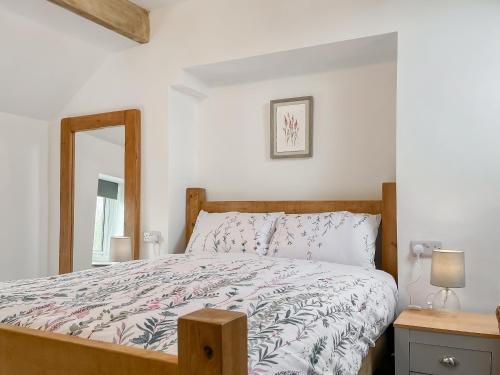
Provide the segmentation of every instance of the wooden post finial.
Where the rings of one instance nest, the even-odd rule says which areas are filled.
[[[189,375],[248,375],[247,352],[247,317],[244,313],[213,309],[203,309],[181,317],[178,319],[179,373]]]

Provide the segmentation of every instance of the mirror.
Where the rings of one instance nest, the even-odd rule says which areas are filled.
[[[61,127],[61,220],[60,243],[60,273],[64,273],[109,265],[116,261],[139,259],[139,246],[140,178],[140,112],[136,110],[123,111],[63,119]]]
[[[99,266],[111,264],[113,260],[111,252],[111,237],[124,236],[124,196],[125,130],[124,125],[84,132],[75,133],[75,180],[73,244],[73,272]]]

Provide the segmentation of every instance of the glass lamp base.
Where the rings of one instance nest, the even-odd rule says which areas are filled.
[[[443,311],[456,312],[461,310],[461,306],[460,301],[457,294],[453,290],[446,288],[437,292],[434,296],[432,303],[432,308],[436,310]]]

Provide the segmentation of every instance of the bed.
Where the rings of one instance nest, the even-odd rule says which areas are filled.
[[[320,374],[325,373],[370,374],[388,351],[388,340],[384,332],[393,319],[397,290],[394,280],[387,274],[396,275],[396,243],[395,184],[384,184],[382,201],[206,202],[204,189],[187,189],[186,237],[190,238],[198,214],[202,209],[208,212],[275,212],[300,213],[343,210],[382,214],[379,248],[379,267],[387,273],[324,262],[230,254],[213,257],[205,255],[175,255],[150,261],[135,261],[97,270],[91,270],[48,278],[0,283],[0,374],[162,374],[166,375],[223,374]]]

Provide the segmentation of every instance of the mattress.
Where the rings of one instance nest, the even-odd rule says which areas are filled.
[[[268,257],[245,254],[222,254],[218,255],[172,255],[153,260],[135,261],[58,276],[0,283],[0,323],[77,336],[88,339],[115,343],[173,354],[177,354],[177,317],[202,308],[216,308],[245,312],[248,316],[248,354],[249,374],[297,375],[302,374],[357,374],[369,349],[394,319],[397,299],[397,289],[394,279],[383,271],[324,262]]]

